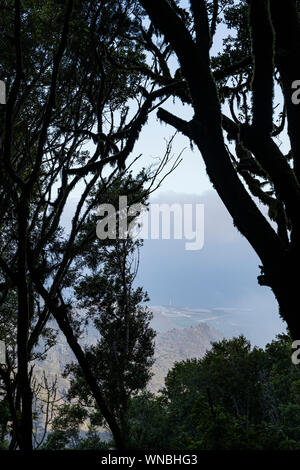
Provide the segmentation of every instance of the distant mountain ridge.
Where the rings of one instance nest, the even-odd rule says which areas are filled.
[[[172,368],[174,362],[183,360],[194,357],[202,357],[211,346],[211,342],[221,340],[224,336],[219,331],[203,322],[196,321],[197,326],[192,326],[184,327],[184,321],[181,327],[180,318],[171,308],[172,314],[167,307],[154,307],[152,326],[156,331],[157,335],[155,339],[155,362],[153,368],[153,377],[148,387],[151,391],[156,392],[164,385],[164,379],[167,374],[168,370]],[[66,364],[76,360],[63,335],[59,333],[56,345],[48,351],[47,358],[43,361],[37,363],[35,367],[35,371],[39,377],[45,370],[47,377],[53,377],[57,376],[57,382],[60,394],[64,395],[67,391],[68,385],[68,379],[63,378],[62,374]],[[92,344],[96,342],[97,338],[97,331],[92,327],[88,327],[85,335],[80,342],[83,344]],[[168,317],[168,313],[175,316],[172,320]],[[186,324],[190,326],[190,321]]]

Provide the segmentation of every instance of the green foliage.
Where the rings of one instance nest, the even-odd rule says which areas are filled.
[[[126,0],[103,2],[85,1],[64,2],[60,0],[24,0],[20,2],[1,0],[0,35],[0,78],[6,83],[7,104],[0,107],[0,149],[2,165],[0,174],[1,218],[0,240],[1,244],[0,303],[0,339],[5,339],[9,354],[9,370],[5,370],[8,380],[4,383],[1,376],[0,388],[11,389],[10,407],[16,417],[27,407],[32,408],[30,388],[33,382],[28,362],[45,356],[47,350],[55,344],[55,332],[47,326],[51,310],[68,301],[64,289],[72,287],[76,278],[85,270],[84,255],[85,245],[93,242],[96,237],[94,225],[91,232],[78,234],[91,209],[99,202],[99,193],[92,192],[101,180],[100,195],[105,200],[107,187],[123,178],[116,168],[119,152],[126,147],[127,154],[123,156],[123,163],[132,150],[141,128],[145,124],[152,101],[140,117],[141,86],[148,88],[140,71],[146,59],[141,37],[140,24],[143,17],[138,2]],[[84,178],[85,189],[77,206],[72,205],[72,228],[62,229],[64,208],[72,191]],[[26,430],[14,418],[11,439],[15,447],[23,445],[23,439],[30,448],[32,416],[27,412]],[[129,105],[135,97],[139,103],[135,112],[129,114]],[[89,168],[77,173],[90,162],[98,165],[96,173]],[[22,275],[19,271],[20,252],[25,257]],[[22,285],[29,295],[23,295],[15,302]],[[80,330],[80,325],[73,319],[74,335]],[[106,162],[111,164],[110,170],[101,174]],[[64,440],[59,438],[52,444],[62,447]],[[23,349],[16,362],[15,351]],[[28,315],[20,315],[21,309],[28,310]],[[17,232],[22,222],[22,234]],[[148,374],[141,374],[142,382]],[[91,151],[85,149],[88,143]]]
[[[214,343],[212,349],[201,359],[193,359],[176,363],[167,375],[164,388],[159,396],[143,395],[133,400],[131,407],[131,420],[138,436],[134,442],[142,449],[159,448],[169,449],[210,450],[251,450],[300,449],[300,391],[299,368],[291,363],[291,339],[286,335],[279,335],[276,340],[266,346],[265,350],[251,347],[250,343],[243,336]]]
[[[48,434],[47,438],[42,447],[45,450],[61,450],[65,449],[88,450],[96,450],[107,449],[108,445],[102,441],[100,435],[96,432],[92,422],[91,416],[88,410],[78,404],[73,404],[67,403],[60,407],[58,413],[53,422],[52,427],[52,431]],[[80,426],[89,421],[89,427],[87,432],[83,433]]]
[[[219,405],[212,407],[205,397],[200,397],[194,404],[191,414],[191,418],[196,431],[196,435],[192,437],[183,428],[174,442],[183,448],[199,450],[276,450],[285,436],[282,430],[265,422],[257,424],[249,423],[246,417],[229,413],[226,409]]]
[[[130,434],[130,448],[137,449],[150,449],[155,450],[164,449],[166,444],[169,440],[170,429],[167,411],[164,405],[164,400],[160,397],[155,396],[149,392],[145,392],[131,399],[129,410]]]
[[[130,399],[145,388],[151,376],[151,368],[153,361],[155,332],[150,326],[152,315],[145,305],[148,297],[142,288],[134,286],[138,261],[137,252],[141,242],[128,237],[124,239],[107,240],[101,241],[97,239],[86,245],[78,266],[82,263],[86,273],[75,280],[74,291],[78,301],[77,305],[84,314],[84,323],[82,313],[78,318],[78,332],[93,325],[98,334],[96,343],[85,347],[85,354],[105,398],[107,405],[120,425],[125,441],[129,438],[128,408]],[[100,425],[104,425],[101,415],[95,405],[93,397],[79,366],[74,363],[67,366],[65,374],[70,376],[71,383],[68,395],[69,399],[81,403],[95,411],[91,421]],[[143,172],[134,180],[130,174],[111,187],[107,201],[118,207],[119,194],[128,194],[128,205],[138,201],[144,202],[145,196],[143,185],[145,176]],[[78,244],[92,226],[94,232],[97,220],[92,214],[83,226],[78,238]]]

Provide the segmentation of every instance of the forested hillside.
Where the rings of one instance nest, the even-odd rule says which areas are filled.
[[[175,450],[300,450],[300,361],[296,350],[300,343],[299,271],[300,249],[300,0],[0,0],[0,448],[21,456],[39,449],[108,449],[124,452],[130,449]],[[272,313],[287,330],[259,349],[255,334],[267,327],[263,301],[248,324],[244,316],[245,335],[241,335],[239,305],[229,297],[239,298],[239,289],[248,292],[247,282],[235,283],[231,274],[233,256],[218,256],[227,245],[221,243],[207,253],[206,272],[200,277],[195,266],[200,263],[206,235],[213,237],[205,222],[225,236],[217,214],[200,204],[154,204],[151,199],[170,178],[175,199],[181,186],[192,195],[191,180],[196,181],[196,196],[201,194],[203,178],[225,208],[237,237],[242,237],[253,255],[255,288],[272,296]],[[152,251],[143,267],[149,272],[147,283],[138,279],[143,241],[166,240],[165,248]],[[168,306],[152,315],[149,282],[156,283]],[[188,283],[200,303],[212,308],[195,309],[171,307],[174,291],[178,305],[189,305]],[[234,264],[235,276],[248,268],[233,238],[229,237],[239,262]],[[190,263],[181,266],[176,245],[169,240],[181,240]],[[170,255],[172,276],[162,269],[167,251]],[[179,298],[178,283],[186,298]]]

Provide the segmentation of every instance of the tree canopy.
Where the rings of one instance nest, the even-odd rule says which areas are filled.
[[[178,166],[178,159],[171,163],[170,142],[157,167],[134,169],[139,157],[133,151],[150,114],[157,109],[157,118],[189,138],[202,155],[209,178],[232,217],[234,224],[261,259],[259,284],[271,287],[293,340],[299,338],[298,268],[300,259],[299,214],[300,190],[300,110],[299,103],[300,57],[299,0],[192,0],[188,3],[175,0],[101,0],[22,0],[0,0],[0,80],[5,83],[6,97],[0,105],[0,339],[6,342],[6,365],[0,365],[0,427],[2,448],[32,450],[34,403],[41,386],[47,395],[47,421],[50,402],[55,403],[55,388],[46,381],[36,387],[34,365],[55,343],[59,328],[77,360],[67,368],[72,381],[69,399],[53,422],[53,434],[46,438],[49,449],[67,446],[102,446],[94,431],[95,419],[110,428],[116,448],[158,446],[167,433],[171,435],[165,446],[204,449],[236,448],[239,441],[244,448],[299,448],[298,397],[298,369],[291,365],[289,337],[280,337],[262,352],[242,337],[217,343],[204,359],[177,364],[167,376],[164,390],[158,398],[144,391],[151,374],[154,333],[150,326],[151,314],[145,307],[147,296],[142,288],[134,286],[135,267],[130,261],[139,245],[130,239],[102,240],[96,239],[96,209],[101,202],[117,204],[118,196],[126,193],[129,203],[144,202],[167,174]],[[82,346],[79,339],[84,322],[92,322],[98,333],[98,344]],[[191,109],[194,116],[188,121],[169,111],[163,103],[180,101]],[[80,443],[80,424],[90,419],[90,431],[85,444]],[[214,40],[223,35],[222,47],[214,54]],[[69,228],[62,221],[67,210],[72,214]],[[72,193],[79,188],[81,194],[74,205]],[[83,409],[78,403],[83,399],[92,412]],[[85,310],[84,316],[77,313],[76,305]]]
[[[299,263],[299,130],[300,109],[294,96],[299,74],[299,51],[300,29],[298,17],[299,2],[292,0],[286,2],[263,0],[242,0],[237,2],[209,1],[191,1],[183,7],[180,2],[164,0],[160,3],[149,0],[140,0],[153,25],[148,29],[154,41],[163,41],[164,47],[172,50],[178,62],[178,68],[173,75],[165,60],[164,74],[159,79],[174,86],[173,94],[192,107],[194,114],[191,120],[187,121],[163,108],[158,109],[158,117],[191,139],[199,150],[205,163],[208,176],[232,217],[234,225],[247,239],[261,260],[261,274],[258,278],[259,284],[271,287],[277,299],[281,316],[286,321],[294,339],[299,338],[297,279],[294,275]],[[212,46],[219,25],[228,28],[229,32],[216,56],[212,55]],[[269,216],[264,215],[258,203],[266,204]],[[281,148],[281,139],[287,140],[287,150]]]

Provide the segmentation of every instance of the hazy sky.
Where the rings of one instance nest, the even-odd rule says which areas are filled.
[[[205,192],[201,195],[181,194],[174,192],[160,193],[159,197],[151,198],[154,203],[204,203],[204,228],[205,235],[203,248],[198,251],[185,251],[185,240],[145,240],[140,255],[140,265],[137,282],[147,290],[150,296],[150,305],[163,305],[184,306],[194,308],[227,308],[234,307],[241,310],[241,330],[250,337],[252,341],[260,345],[270,340],[285,329],[284,325],[278,315],[278,308],[273,295],[269,288],[257,285],[257,277],[260,273],[259,266],[259,260],[246,240],[233,225],[231,218],[217,194],[211,190]]]

